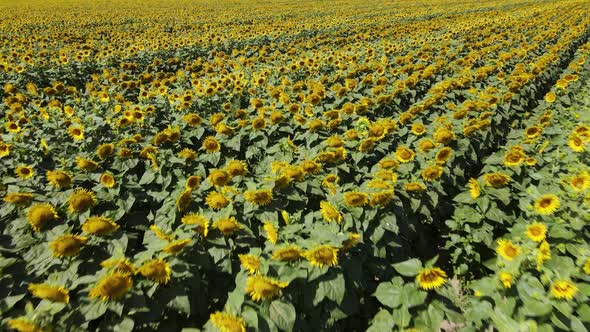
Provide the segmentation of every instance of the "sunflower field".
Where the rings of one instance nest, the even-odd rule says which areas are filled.
[[[3,0],[0,11],[0,330],[21,332],[62,331],[446,331],[589,331],[590,325],[590,0],[380,1],[340,0],[327,1],[99,0]]]

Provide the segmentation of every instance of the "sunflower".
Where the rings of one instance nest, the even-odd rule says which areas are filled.
[[[162,250],[163,251],[170,254],[176,255],[180,253],[184,248],[192,242],[192,240],[190,239],[182,239],[184,240],[179,240],[173,241],[166,245]]]
[[[99,298],[103,301],[108,301],[117,300],[125,296],[125,295],[133,286],[133,281],[129,274],[117,271],[115,271],[110,274],[102,278],[89,292],[89,298]]]
[[[34,174],[34,171],[32,167],[25,165],[20,165],[15,169],[15,173],[17,177],[24,180],[25,179],[31,178]]]
[[[547,241],[543,241],[539,246],[536,259],[537,263],[537,268],[539,271],[542,265],[543,265],[545,261],[549,260],[551,257],[551,249],[549,244]]]
[[[97,169],[98,167],[98,163],[94,162],[94,161],[77,156],[75,160],[76,160],[77,167],[81,170],[86,171],[93,171]]]
[[[249,202],[260,206],[264,206],[269,205],[272,201],[273,198],[272,191],[268,189],[262,189],[260,190],[250,191],[246,191],[244,194],[245,199]]]
[[[66,234],[59,237],[49,243],[49,247],[52,252],[52,256],[59,258],[70,257],[78,255],[82,246],[87,243],[88,239],[85,237],[78,236],[70,234]]]
[[[53,302],[69,303],[69,290],[63,287],[58,286],[54,286],[46,284],[34,284],[32,283],[28,285],[28,289],[32,294],[33,296]]]
[[[45,330],[41,327],[23,317],[18,317],[20,318],[12,319],[8,320],[7,323],[10,328],[18,332],[44,332]]]
[[[190,113],[185,115],[181,118],[191,127],[198,127],[202,122],[202,118],[197,114],[193,113]]]
[[[215,210],[219,210],[229,205],[230,201],[221,193],[216,191],[212,191],[207,195],[206,199],[206,203],[210,208]]]
[[[525,155],[523,152],[519,151],[510,151],[504,155],[504,159],[503,162],[505,166],[511,167],[515,167],[520,166],[525,159]]]
[[[68,199],[68,205],[69,203],[68,210],[73,214],[78,214],[82,213],[96,205],[96,198],[93,192],[89,191],[85,189],[76,189]]]
[[[227,164],[225,168],[226,172],[232,177],[237,176],[242,176],[246,174],[248,170],[246,163],[243,161],[233,159],[235,160],[230,160]]]
[[[161,228],[154,224],[153,224],[151,225],[150,225],[149,229],[154,232],[154,233],[159,239],[167,241],[173,241],[173,237],[172,237],[164,232]]]
[[[252,300],[256,301],[267,300],[275,298],[280,295],[280,290],[288,286],[290,282],[281,282],[277,280],[270,278],[258,275],[254,276],[250,276],[247,280],[246,287],[246,292],[251,296]]]
[[[467,186],[469,189],[470,196],[474,199],[477,199],[481,194],[481,187],[479,183],[476,179],[472,178],[471,177],[467,185]]]
[[[504,287],[505,288],[511,288],[513,281],[513,275],[507,272],[504,271],[500,273],[499,276],[500,281]]]
[[[400,165],[399,164],[396,159],[390,158],[384,158],[380,160],[378,164],[381,169],[383,169],[387,170],[396,168]]]
[[[321,164],[319,164],[311,160],[306,160],[302,162],[300,166],[302,170],[306,173],[311,174],[317,174],[321,169]]]
[[[66,189],[70,187],[72,182],[72,179],[70,174],[66,172],[59,170],[55,170],[51,171],[47,171],[46,174],[47,179],[51,185],[55,186],[59,189]]]
[[[538,214],[545,215],[550,215],[554,213],[559,209],[560,205],[560,201],[559,197],[553,194],[545,194],[540,197],[535,201],[534,206],[535,210]]]
[[[424,268],[420,271],[416,277],[416,281],[421,289],[427,290],[436,289],[440,287],[446,283],[447,274],[441,269],[437,267],[433,267],[431,268]]]
[[[580,174],[573,177],[569,180],[569,183],[573,190],[578,192],[583,191],[589,188],[590,188],[590,174],[586,171],[585,171],[581,173]]]
[[[533,126],[526,128],[524,132],[525,137],[530,140],[534,139],[540,136],[542,132],[542,128],[538,126]]]
[[[11,148],[12,146],[11,144],[7,144],[3,142],[0,142],[0,158],[6,157],[10,155]]]
[[[222,332],[246,332],[246,326],[242,318],[236,316],[225,312],[220,312],[218,311],[210,315],[210,319],[213,325],[218,328]]]
[[[86,233],[98,236],[104,236],[110,234],[118,229],[119,229],[119,225],[118,225],[111,219],[107,217],[101,216],[92,216],[87,218],[82,226],[82,230]]]
[[[212,227],[217,229],[225,236],[230,236],[235,232],[243,228],[244,226],[237,221],[235,217],[231,216],[232,217],[218,219],[218,220],[213,223]]]
[[[47,222],[54,221],[58,219],[58,215],[55,209],[51,204],[45,203],[37,203],[30,207],[27,213],[27,219],[31,225],[34,231],[40,231],[44,227]]]
[[[394,197],[394,191],[392,190],[384,190],[379,192],[373,193],[371,193],[369,202],[370,206],[380,206],[384,207],[392,201]]]
[[[312,266],[316,266],[321,267],[326,266],[335,266],[338,262],[338,249],[332,246],[328,245],[321,245],[313,248],[305,252],[304,257],[310,262]]]
[[[435,148],[436,147],[436,143],[430,139],[422,139],[418,144],[418,150],[422,152],[427,152]]]
[[[224,186],[230,182],[232,178],[230,174],[227,172],[223,170],[218,169],[214,169],[210,171],[208,178],[209,182],[215,186]]]
[[[526,235],[532,240],[536,242],[540,242],[544,240],[546,236],[547,228],[544,224],[536,222],[531,224],[527,226]]]
[[[189,206],[191,202],[192,197],[192,193],[191,189],[187,188],[177,197],[176,204],[177,210],[181,212],[186,210]]]
[[[146,278],[159,284],[166,284],[170,281],[171,277],[171,269],[169,265],[165,260],[161,259],[154,259],[143,264],[138,270],[139,273]]]
[[[197,153],[193,150],[189,148],[185,148],[182,150],[177,154],[179,158],[181,158],[188,162],[196,160],[197,156]]]
[[[422,178],[427,181],[434,181],[440,179],[443,173],[443,168],[439,165],[435,165],[427,167],[421,173]]]
[[[364,153],[373,151],[373,150],[375,146],[376,142],[374,138],[366,138],[359,143],[358,150],[359,152],[363,152]]]
[[[216,139],[216,138],[212,136],[208,136],[203,142],[202,145],[202,149],[203,149],[208,153],[212,153],[219,152],[221,148],[220,144],[219,143]]]
[[[204,237],[207,237],[209,226],[209,220],[204,216],[199,214],[191,213],[193,214],[188,214],[183,217],[182,217],[181,221],[183,224],[196,226],[195,231]]]
[[[325,220],[328,222],[336,221],[334,222],[340,223],[342,220],[342,216],[341,214],[334,205],[327,201],[321,201],[320,204],[320,211],[323,218]]]
[[[276,244],[278,240],[278,231],[274,224],[270,222],[264,222],[263,227],[264,230],[266,234],[266,239],[273,244]]]
[[[509,261],[511,261],[518,255],[520,251],[520,247],[514,244],[509,240],[508,240],[501,239],[497,241],[498,245],[496,249],[497,253],[505,259]]]
[[[486,184],[487,185],[497,189],[505,187],[511,179],[508,175],[498,172],[494,173],[489,173],[484,175],[484,177]]]
[[[260,258],[254,255],[248,254],[239,254],[239,259],[242,266],[243,267],[252,275],[256,273],[260,267],[261,263]]]
[[[544,99],[547,103],[551,103],[555,102],[556,98],[556,94],[553,92],[549,92],[545,95]]]
[[[96,151],[96,155],[102,160],[106,159],[114,153],[114,148],[115,150],[114,144],[110,143],[106,143],[97,147]]]
[[[305,254],[299,247],[295,246],[288,246],[276,250],[273,252],[272,257],[275,260],[282,261],[286,261],[288,262],[298,260],[304,257]]]
[[[6,202],[17,206],[25,206],[29,205],[31,201],[34,196],[34,194],[30,193],[9,193],[2,199]]]
[[[360,242],[360,234],[356,233],[349,233],[349,235],[348,239],[344,240],[342,244],[342,250],[344,251],[348,250],[353,247],[358,243]]]
[[[426,126],[423,125],[425,124],[419,123],[413,123],[411,127],[411,133],[417,136],[420,136],[426,133]]]
[[[365,193],[353,191],[351,192],[345,192],[343,196],[344,197],[345,205],[348,207],[361,207],[367,204],[368,202],[368,195]]]
[[[583,268],[583,272],[587,275],[590,275],[590,259],[587,259],[584,264],[582,270]]]
[[[114,271],[130,274],[134,274],[136,273],[136,269],[134,265],[127,259],[123,258],[112,258],[105,260],[100,263],[101,267],[106,268],[114,268]]]
[[[426,190],[426,186],[424,184],[417,182],[409,182],[404,185],[404,190],[407,192],[422,192]]]
[[[188,190],[194,190],[198,188],[201,182],[201,177],[197,175],[193,175],[188,177],[185,184],[185,188]]]
[[[443,144],[447,144],[454,140],[455,140],[455,133],[450,130],[446,128],[442,127],[441,126],[433,135],[434,140],[436,143]]]
[[[445,164],[451,157],[453,153],[453,149],[449,147],[442,147],[437,153],[435,157],[436,163],[440,165]]]
[[[115,184],[115,179],[112,173],[108,172],[105,172],[101,175],[100,179],[100,183],[106,188],[113,188]]]
[[[401,146],[396,149],[395,155],[398,161],[402,163],[406,163],[412,161],[415,157],[415,153],[411,150],[403,146]]]
[[[6,122],[5,126],[7,131],[8,131],[12,133],[19,133],[21,130],[20,126],[15,122],[9,121],[10,122]]]
[[[555,298],[560,299],[572,300],[578,291],[577,286],[572,282],[568,280],[558,280],[552,283],[551,292]]]
[[[569,139],[568,140],[568,146],[575,152],[583,152],[585,149],[584,142],[580,136],[576,135],[570,135]]]
[[[81,126],[73,125],[68,128],[68,133],[70,137],[77,141],[84,139],[84,126]]]

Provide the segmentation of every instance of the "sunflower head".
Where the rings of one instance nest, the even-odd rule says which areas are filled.
[[[210,183],[216,186],[224,186],[230,182],[232,178],[230,174],[227,172],[223,170],[217,169],[213,169],[209,174],[208,179]]]
[[[201,235],[201,236],[206,237],[208,233],[209,224],[209,220],[205,217],[202,215],[193,213],[191,214],[185,215],[181,220],[182,223],[188,225],[194,225],[195,227],[195,231]]]
[[[560,205],[560,201],[559,197],[553,194],[545,194],[540,197],[536,200],[534,204],[534,208],[537,213],[541,215],[550,215],[554,213],[559,209]]]
[[[440,287],[446,283],[447,274],[441,269],[437,267],[431,267],[429,268],[425,268],[420,271],[416,277],[416,280],[420,288],[426,290],[436,289]]]
[[[203,141],[202,145],[202,149],[203,149],[208,153],[212,153],[219,152],[221,148],[221,147],[218,141],[213,136],[209,136]]]
[[[58,188],[59,189],[66,189],[70,187],[72,182],[72,180],[71,175],[66,172],[59,170],[55,170],[51,171],[46,171],[46,176],[50,184]]]
[[[225,168],[226,172],[230,174],[230,176],[241,176],[245,175],[248,171],[247,164],[243,161],[233,159],[235,160],[230,160],[227,164]]]
[[[68,135],[76,141],[83,140],[84,138],[84,127],[82,126],[77,125],[73,125],[68,128]]]
[[[509,261],[513,260],[520,252],[520,247],[514,244],[511,241],[507,240],[501,239],[497,242],[498,244],[496,250],[499,255],[505,259]]]
[[[498,276],[500,281],[504,287],[505,288],[511,288],[513,281],[513,275],[510,273],[503,271]]]
[[[20,318],[12,319],[8,320],[7,325],[12,329],[19,332],[43,332],[44,330],[43,328],[27,319],[23,317],[18,317]]]
[[[19,178],[24,180],[25,179],[31,178],[34,174],[34,171],[32,167],[25,165],[20,165],[15,169],[15,173]]]
[[[422,192],[426,190],[426,186],[424,184],[417,182],[409,182],[404,185],[404,190],[407,192]]]
[[[269,300],[275,298],[279,296],[281,290],[290,284],[287,282],[281,282],[277,280],[259,275],[255,275],[248,278],[246,285],[246,291],[251,297],[255,301]]]
[[[246,332],[246,326],[242,318],[236,316],[225,312],[220,312],[218,311],[210,315],[210,319],[213,325],[223,332]]]
[[[551,292],[555,298],[560,299],[568,300],[572,300],[578,291],[577,286],[572,282],[568,280],[557,280],[552,284],[551,288]]]
[[[536,242],[540,242],[544,240],[546,236],[547,228],[544,224],[536,222],[531,224],[527,226],[526,235],[532,240]]]
[[[104,172],[101,176],[100,179],[100,183],[106,188],[112,188],[114,187],[116,182],[114,177],[112,173],[108,172]]]
[[[481,194],[481,187],[479,183],[476,179],[472,178],[470,178],[470,179],[467,186],[468,186],[470,195],[473,199],[477,199]]]
[[[374,192],[376,193],[371,193],[370,198],[369,204],[372,206],[380,206],[384,207],[388,204],[394,199],[395,195],[393,190],[382,190],[384,191]]]
[[[134,274],[136,273],[136,269],[134,265],[127,259],[123,258],[111,258],[106,260],[105,260],[100,263],[101,267],[106,268],[113,268],[113,271],[115,271],[127,274]]]
[[[274,224],[270,222],[266,222],[263,224],[263,228],[266,234],[266,239],[273,244],[276,244],[278,240],[278,231]]]
[[[434,181],[439,180],[443,173],[443,168],[439,165],[433,165],[424,169],[421,173],[422,178],[427,181]]]
[[[272,257],[274,260],[290,262],[291,261],[295,261],[300,259],[304,257],[304,253],[299,247],[295,246],[288,246],[278,249],[276,249],[273,253]]]
[[[345,205],[348,207],[360,207],[366,205],[368,202],[368,195],[365,193],[353,191],[351,192],[347,192],[343,194]]]
[[[192,196],[192,192],[190,188],[186,188],[178,197],[176,201],[177,210],[181,212],[187,210],[191,202]]]
[[[245,200],[253,204],[259,205],[260,206],[264,206],[268,205],[272,202],[273,194],[272,196],[272,191],[269,189],[260,189],[262,190],[246,191],[244,194]]]
[[[241,254],[240,253],[239,258],[241,264],[251,275],[256,273],[260,267],[261,263],[260,258],[254,255],[248,254]]]
[[[401,146],[396,149],[395,155],[398,161],[402,163],[406,163],[412,161],[415,157],[415,153],[411,150],[403,146]]]
[[[30,193],[9,193],[2,199],[6,202],[17,206],[25,206],[29,205],[34,196],[34,194]]]
[[[45,203],[38,203],[30,207],[27,213],[27,219],[31,225],[34,231],[38,231],[45,226],[47,222],[53,221],[58,219],[58,215],[55,209],[51,204]]]
[[[192,240],[190,239],[181,239],[183,240],[179,240],[173,241],[171,242],[162,249],[164,252],[169,253],[175,255],[179,254],[184,248],[192,242]]]
[[[502,188],[506,186],[510,180],[510,178],[508,175],[498,172],[494,173],[491,173],[485,174],[484,178],[487,185],[498,189],[498,188]]]
[[[99,164],[91,160],[83,158],[78,156],[77,158],[76,156],[76,163],[78,168],[84,171],[93,171],[97,169]]]
[[[106,159],[113,154],[115,148],[114,144],[110,143],[99,145],[96,150],[96,155],[102,160]]]
[[[311,265],[320,267],[327,266],[335,266],[338,262],[338,249],[332,246],[328,245],[320,245],[309,250],[305,252],[305,257],[311,264]]]
[[[217,229],[225,236],[230,236],[236,232],[237,231],[243,228],[243,225],[238,222],[235,218],[236,217],[230,216],[232,217],[218,219],[218,220],[213,223],[212,227]]]
[[[328,222],[332,222],[334,221],[338,223],[339,223],[343,220],[342,215],[334,205],[327,201],[321,201],[320,204],[320,211],[323,218],[325,220]]]
[[[69,303],[69,290],[63,287],[58,286],[54,286],[46,284],[34,284],[32,283],[28,285],[28,290],[36,297],[54,302]]]
[[[145,263],[140,267],[138,271],[142,276],[159,284],[166,284],[170,281],[171,275],[171,269],[169,265],[165,260],[161,259],[155,259]]]
[[[206,203],[211,209],[215,210],[219,210],[229,205],[230,201],[221,193],[217,191],[212,191],[207,195],[206,199]]]
[[[88,238],[70,234],[66,234],[59,237],[49,243],[50,248],[53,256],[59,258],[70,257],[78,255],[82,246],[87,242]]]
[[[98,236],[104,236],[110,234],[118,229],[119,229],[119,225],[118,225],[111,219],[107,217],[101,216],[92,216],[87,219],[82,226],[82,230],[86,233]]]
[[[85,189],[76,189],[68,199],[68,210],[74,214],[78,214],[82,213],[96,205],[96,198],[93,192]]]
[[[89,298],[98,298],[105,302],[108,301],[117,300],[125,296],[125,295],[133,286],[133,281],[129,274],[118,271],[115,271],[110,274],[102,278],[89,292]]]

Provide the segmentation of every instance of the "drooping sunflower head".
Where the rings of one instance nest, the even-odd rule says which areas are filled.
[[[31,225],[34,231],[38,231],[45,226],[47,222],[53,221],[58,219],[58,215],[55,209],[51,204],[45,203],[38,203],[30,207],[27,213],[27,219]]]
[[[188,189],[193,190],[197,189],[200,185],[201,181],[201,177],[197,175],[192,175],[194,176],[189,176],[186,181],[185,188]]]
[[[98,298],[105,302],[110,301],[117,300],[125,296],[125,295],[133,286],[133,281],[129,274],[118,271],[115,271],[110,274],[102,278],[89,292],[89,298]]]
[[[369,202],[370,206],[380,206],[384,207],[388,204],[394,199],[395,195],[393,190],[382,190],[384,191],[374,192],[376,193],[371,193]]]
[[[243,225],[238,222],[235,218],[236,217],[230,216],[232,217],[218,219],[218,220],[213,223],[212,227],[217,229],[225,236],[230,236],[236,232],[237,231],[243,228]]]
[[[182,223],[188,225],[194,225],[195,227],[195,231],[201,235],[201,236],[206,237],[208,233],[209,224],[209,220],[204,216],[199,214],[193,213],[191,214],[185,215],[181,220]]]
[[[404,190],[407,192],[422,192],[426,190],[426,186],[424,184],[417,182],[409,182],[404,185]]]
[[[212,153],[219,152],[221,148],[221,147],[218,141],[213,136],[209,136],[203,141],[202,145],[202,149],[203,149],[208,153]]]
[[[246,201],[250,202],[250,203],[258,205],[263,206],[269,205],[272,201],[273,196],[272,191],[273,190],[267,189],[259,189],[261,190],[247,191],[244,194]]]
[[[34,196],[34,194],[30,193],[8,193],[3,199],[5,202],[19,206],[25,206],[29,205]]]
[[[509,261],[513,260],[520,252],[520,247],[516,245],[509,240],[507,240],[501,239],[497,241],[498,244],[496,248],[496,251],[500,256]]]
[[[145,263],[139,268],[138,272],[146,278],[159,284],[167,284],[170,280],[172,271],[169,265],[165,260],[161,259],[155,259]]]
[[[216,191],[212,191],[207,195],[206,199],[206,203],[211,209],[218,210],[223,208],[229,205],[230,201],[221,193]]]
[[[102,160],[106,159],[114,153],[115,148],[114,144],[110,143],[106,143],[97,147],[96,151],[96,155]]]
[[[275,260],[288,262],[298,260],[304,257],[304,253],[299,247],[295,246],[288,246],[282,248],[276,249],[273,253],[272,258]]]
[[[170,254],[176,255],[180,253],[180,252],[188,245],[193,241],[190,239],[181,239],[183,240],[179,240],[173,241],[166,245],[162,250],[163,251]]]
[[[44,332],[44,329],[40,326],[29,320],[24,317],[18,317],[20,318],[12,319],[8,320],[7,325],[12,329],[19,332]]]
[[[34,174],[35,173],[32,167],[25,165],[19,165],[15,170],[15,175],[21,179],[26,179],[31,178]]]
[[[332,222],[334,221],[338,223],[342,222],[342,215],[334,205],[327,201],[321,201],[320,204],[320,211],[323,218],[325,220],[328,222]]]
[[[420,271],[416,277],[416,281],[421,289],[427,290],[436,289],[440,287],[446,283],[447,274],[441,269],[437,267],[431,267],[429,268],[425,268]]]
[[[534,206],[535,210],[538,214],[545,215],[550,215],[554,213],[559,209],[560,205],[560,200],[558,196],[553,194],[545,194],[540,197],[535,201]]]
[[[80,157],[78,157],[80,156],[76,157],[76,163],[78,168],[84,171],[93,171],[97,169],[99,164],[94,161]]]
[[[468,186],[470,194],[470,195],[473,199],[477,199],[481,194],[481,187],[479,183],[476,179],[472,178],[470,178],[470,179],[467,186]]]
[[[46,171],[46,176],[50,184],[58,188],[59,189],[66,189],[70,187],[72,182],[72,179],[70,174],[66,172],[59,170],[55,170],[51,171]]]
[[[311,265],[320,267],[327,266],[335,266],[338,262],[338,249],[332,246],[328,245],[320,245],[309,250],[305,252],[304,257],[309,261]]]
[[[511,288],[513,281],[513,275],[510,273],[503,271],[497,276],[504,287],[505,288]]]
[[[455,133],[450,130],[444,127],[442,127],[435,131],[433,137],[436,143],[443,144],[448,144],[452,141],[455,140]]]
[[[34,284],[32,283],[28,285],[28,290],[36,297],[54,302],[69,303],[69,290],[63,287],[59,286],[54,286],[47,284]]]
[[[70,257],[78,255],[82,247],[88,240],[87,238],[70,234],[66,234],[59,237],[50,242],[49,246],[52,252],[52,256],[59,258]]]
[[[255,301],[269,300],[278,297],[280,294],[281,289],[286,287],[290,284],[287,282],[281,282],[277,280],[259,275],[255,275],[248,278],[246,285],[246,291],[251,297]]]
[[[183,150],[178,153],[178,156],[186,161],[192,161],[196,160],[197,156],[197,153],[193,150],[188,148],[184,148]]]
[[[278,232],[277,228],[273,223],[269,222],[265,222],[263,226],[263,228],[266,234],[266,239],[273,244],[276,244],[278,240]]]
[[[484,178],[487,185],[498,189],[498,188],[502,188],[507,185],[510,180],[510,178],[508,175],[498,172],[494,173],[491,173],[485,174]]]
[[[260,267],[261,263],[260,258],[257,256],[249,254],[241,254],[240,253],[239,258],[241,264],[251,275],[256,273]]]
[[[218,311],[210,315],[210,319],[214,326],[218,328],[222,332],[246,332],[246,326],[242,318],[236,316],[225,312],[220,312]]]
[[[112,173],[108,172],[104,172],[101,176],[100,179],[100,183],[106,188],[112,188],[114,187],[116,182],[114,177]]]
[[[300,166],[303,170],[305,172],[309,174],[317,174],[321,169],[321,164],[316,163],[315,161],[310,160],[306,160],[302,162]]]
[[[568,280],[557,280],[552,284],[551,288],[551,292],[555,298],[560,299],[568,300],[572,300],[578,291],[578,287],[572,282]]]
[[[437,153],[435,157],[436,163],[439,164],[445,164],[447,160],[449,160],[453,154],[453,149],[449,147],[442,147]]]
[[[74,214],[78,214],[82,213],[96,205],[96,197],[93,192],[85,189],[76,189],[68,199],[68,210]]]
[[[210,171],[208,178],[209,182],[214,185],[217,186],[223,186],[227,184],[231,181],[232,178],[230,174],[224,170],[218,169],[214,169]]]
[[[110,234],[118,229],[119,229],[119,225],[118,225],[111,219],[107,217],[101,216],[92,216],[87,219],[82,226],[82,230],[86,233],[98,236],[104,236]]]
[[[136,273],[136,269],[135,267],[128,259],[124,258],[112,258],[104,260],[100,263],[101,267],[106,268],[113,268],[113,271],[115,271],[127,274],[134,274]]]
[[[418,150],[422,152],[427,152],[435,148],[436,147],[436,143],[430,139],[427,138],[422,140],[418,143]]]
[[[187,188],[177,197],[176,203],[177,209],[177,210],[181,212],[187,210],[191,202],[192,198],[192,193],[191,189]]]
[[[349,191],[351,192],[345,192],[343,196],[344,198],[345,205],[348,207],[360,207],[366,205],[368,202],[368,195],[365,193],[353,191]]]
[[[443,173],[443,168],[439,165],[433,165],[424,169],[421,173],[422,178],[427,181],[434,181],[440,179]]]
[[[536,222],[527,226],[526,235],[532,240],[536,242],[540,242],[544,240],[546,236],[547,228],[544,224]]]

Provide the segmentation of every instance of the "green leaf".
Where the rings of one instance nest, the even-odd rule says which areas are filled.
[[[409,312],[407,307],[405,305],[400,308],[393,311],[393,319],[396,324],[397,325],[402,328],[403,328],[409,325],[411,318],[410,312]]]
[[[105,313],[109,307],[109,303],[98,300],[93,300],[86,305],[82,305],[80,308],[81,313],[82,313],[87,321],[93,320],[98,318],[105,314]]]
[[[276,325],[280,329],[286,331],[292,331],[295,322],[296,314],[295,307],[290,303],[285,302],[280,300],[275,300],[270,305],[269,312],[270,318]]]
[[[396,278],[398,279],[391,282],[380,283],[376,290],[374,294],[377,298],[382,304],[391,308],[397,308],[402,304],[401,300],[402,284],[401,278]]]
[[[420,260],[414,258],[406,261],[395,264],[393,264],[393,268],[399,273],[403,276],[408,277],[413,277],[417,275],[422,268],[422,264]]]
[[[341,304],[344,297],[345,291],[345,282],[344,278],[342,274],[337,274],[334,279],[324,280],[320,281],[313,301],[314,305],[318,304],[326,297],[331,300],[337,303],[337,304]]]
[[[371,322],[371,326],[367,330],[367,332],[373,332],[390,331],[394,328],[395,323],[391,314],[385,309],[381,309],[373,318]]]

